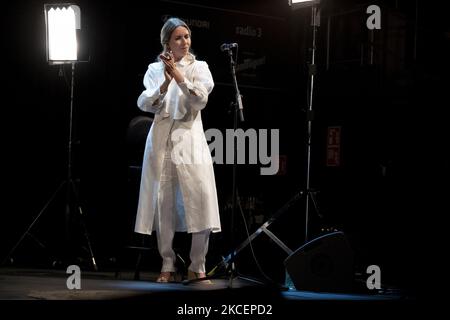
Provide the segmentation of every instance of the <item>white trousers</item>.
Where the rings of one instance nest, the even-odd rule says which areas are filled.
[[[156,214],[157,223],[155,223],[158,247],[159,252],[162,258],[162,265],[161,272],[176,272],[175,266],[176,256],[172,246],[175,233],[176,223],[176,194],[179,182],[175,166],[171,158],[171,146],[169,143],[164,159],[161,177],[158,204]],[[191,262],[188,269],[196,273],[205,272],[205,261],[209,243],[210,229],[195,233],[192,233],[192,239],[190,253],[190,258]]]

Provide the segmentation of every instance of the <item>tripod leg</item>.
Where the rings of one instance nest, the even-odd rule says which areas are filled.
[[[309,194],[315,210],[317,214],[320,218],[323,218],[323,216],[320,211],[319,208],[316,198],[316,191],[311,191]]]
[[[267,228],[282,215],[286,212],[301,198],[305,195],[305,191],[299,191],[286,203],[279,209],[277,210],[275,214],[271,217],[263,224],[251,235],[239,245],[227,256],[223,258],[221,262],[214,267],[208,274],[212,276],[216,273],[216,271],[223,268],[228,269],[236,256],[240,252],[252,241],[260,234],[263,232],[266,233]]]
[[[50,198],[44,206],[36,217],[32,222],[28,228],[23,234],[18,241],[13,247],[8,254],[4,259],[1,264],[4,265],[9,258],[10,258],[17,248],[21,243],[27,234],[28,235],[30,234],[29,233],[32,228],[37,222],[41,216],[46,210],[48,206],[52,203],[58,193],[62,188],[66,181],[63,181]]]
[[[70,183],[75,196],[77,209],[80,216],[80,222],[82,226],[84,234],[85,239],[87,244],[90,257],[92,265],[95,271],[98,271],[98,268],[96,262],[95,256],[94,256],[88,231],[85,223],[84,218],[83,212],[78,200],[78,194],[75,187],[73,180],[71,180]]]

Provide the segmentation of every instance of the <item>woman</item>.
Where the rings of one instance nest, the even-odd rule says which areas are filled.
[[[203,128],[201,117],[201,111],[206,105],[214,84],[207,62],[197,60],[190,51],[191,43],[191,31],[185,22],[177,18],[171,18],[166,21],[161,30],[161,43],[163,50],[157,62],[150,64],[143,80],[145,89],[139,97],[137,104],[141,110],[155,113],[155,117],[147,139],[143,162],[138,208],[135,229],[135,233],[150,234],[156,231],[159,252],[162,258],[162,267],[157,282],[167,282],[174,281],[176,272],[175,265],[176,256],[172,247],[175,231],[186,231],[192,234],[190,257],[191,262],[188,268],[188,279],[205,278],[205,257],[207,253],[210,233],[221,231],[216,188],[212,161]]]

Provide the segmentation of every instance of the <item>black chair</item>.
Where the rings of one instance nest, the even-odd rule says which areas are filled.
[[[141,237],[140,244],[135,244],[137,245],[132,244],[124,246],[120,248],[126,252],[119,252],[116,262],[115,278],[117,279],[120,278],[122,269],[124,264],[123,261],[124,259],[129,257],[127,253],[135,252],[136,258],[134,269],[134,273],[133,280],[140,280],[141,265],[143,258],[144,254],[150,255],[156,248],[148,244],[146,240],[148,238],[144,235],[140,235],[136,234],[136,237]]]
[[[134,228],[134,222],[140,182],[140,178],[142,169],[142,162],[145,146],[147,136],[153,122],[153,118],[145,115],[138,115],[130,120],[126,134],[126,142],[128,173],[128,179],[129,203],[130,201],[129,210],[131,228]],[[121,250],[128,252],[136,252],[136,261],[134,269],[134,280],[140,280],[141,264],[144,254],[149,254],[158,248],[149,245],[150,239],[144,235],[136,234],[131,229],[129,237],[125,240],[128,244],[120,248],[120,252],[117,254],[115,278],[119,278],[123,264],[123,257],[125,253]]]

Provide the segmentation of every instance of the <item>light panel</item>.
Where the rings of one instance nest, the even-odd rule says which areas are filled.
[[[316,5],[320,3],[320,0],[288,0],[289,4],[292,8],[293,9],[295,9],[307,7],[312,5]]]
[[[68,4],[66,5],[45,5],[46,28],[47,42],[47,59],[50,64],[69,63],[77,60],[77,53],[78,49],[77,38],[77,34],[76,30],[80,28],[80,13],[79,6]]]

